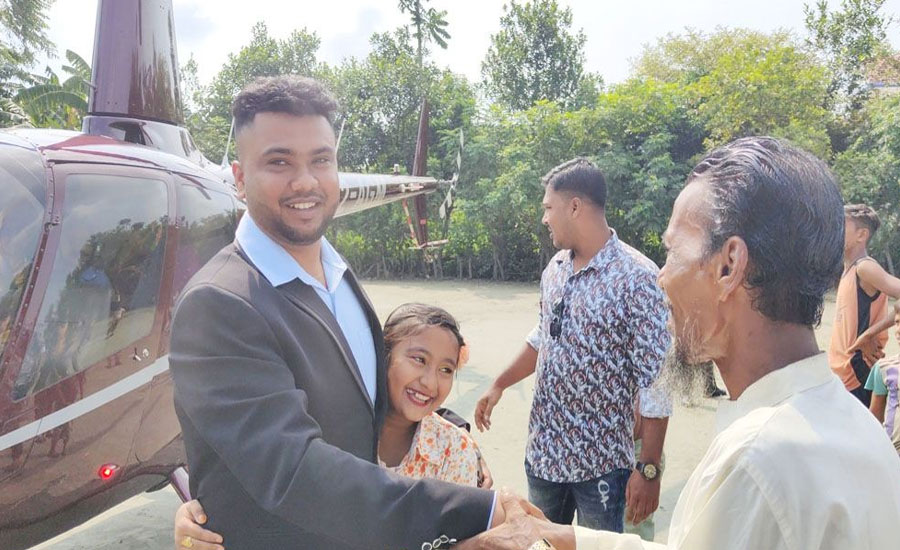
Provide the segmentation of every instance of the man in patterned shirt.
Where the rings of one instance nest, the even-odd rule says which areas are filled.
[[[620,532],[627,503],[629,521],[638,524],[658,507],[660,484],[660,461],[671,403],[666,393],[653,385],[668,347],[667,310],[657,279],[658,267],[649,259],[617,238],[615,231],[608,226],[605,213],[606,185],[601,171],[584,158],[576,158],[555,168],[544,177],[543,222],[549,228],[554,246],[561,249],[544,270],[541,282],[541,306],[539,323],[527,338],[527,345],[478,402],[474,418],[479,429],[490,428],[490,414],[505,389],[535,372],[537,376],[530,418],[525,464],[530,498],[552,522],[570,524],[577,509],[579,525]],[[639,390],[643,432],[642,454],[635,466],[633,431],[635,420],[634,400]]]

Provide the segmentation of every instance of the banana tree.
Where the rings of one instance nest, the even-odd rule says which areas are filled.
[[[62,67],[63,79],[48,67],[45,75],[32,75],[35,84],[22,89],[15,97],[16,104],[21,105],[33,125],[39,127],[53,127],[69,129],[80,129],[82,118],[87,111],[91,74],[91,67],[84,59],[74,52],[66,50],[66,58],[69,63]]]

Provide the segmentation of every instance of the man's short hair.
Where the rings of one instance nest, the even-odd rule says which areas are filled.
[[[881,224],[880,219],[874,209],[864,204],[853,204],[844,206],[844,212],[846,217],[852,220],[857,224],[868,229],[869,233],[867,243],[879,228]]]
[[[551,170],[543,177],[542,182],[544,186],[549,186],[555,191],[564,191],[588,199],[598,207],[605,208],[607,195],[606,181],[600,169],[587,159],[582,157],[577,157],[559,165]]]
[[[688,178],[688,183],[697,180],[707,181],[711,191],[707,252],[713,255],[732,236],[742,237],[748,248],[749,258],[748,272],[744,284],[752,293],[753,307],[771,320],[814,326],[820,323],[825,293],[839,277],[842,269],[844,234],[844,214],[842,198],[834,177],[824,162],[784,141],[769,137],[749,137],[737,140],[713,151],[698,164]]]
[[[334,123],[334,115],[338,108],[337,101],[323,85],[314,79],[292,75],[263,77],[256,79],[242,90],[234,101],[232,112],[235,123],[235,132],[252,123],[256,114],[264,112],[283,113],[299,116],[316,115],[325,117],[330,123]]]

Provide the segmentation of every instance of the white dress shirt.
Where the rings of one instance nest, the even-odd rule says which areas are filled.
[[[825,354],[820,354],[770,373],[747,388],[736,401],[722,402],[718,410],[717,435],[680,495],[671,522],[668,546],[644,541],[634,536],[576,528],[577,550],[636,550],[643,549],[722,550],[791,550],[810,549],[831,550],[900,548],[900,459],[876,419],[845,388],[829,368]]]

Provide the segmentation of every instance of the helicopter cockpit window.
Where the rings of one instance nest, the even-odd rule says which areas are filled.
[[[10,337],[17,312],[25,290],[41,233],[45,196],[45,176],[40,157],[36,152],[9,146],[1,146],[0,151],[0,218],[0,357]]]
[[[179,293],[191,276],[221,249],[232,242],[236,226],[234,203],[229,195],[206,189],[189,181],[181,180],[176,187],[178,210],[177,222],[179,235],[174,278],[174,294]]]
[[[167,218],[167,190],[163,181],[107,175],[83,175],[66,177],[60,242],[52,266],[51,277],[14,391],[14,398],[18,399],[49,386],[96,363],[108,360],[110,368],[115,366],[115,354],[151,333],[153,325],[163,267]]]

